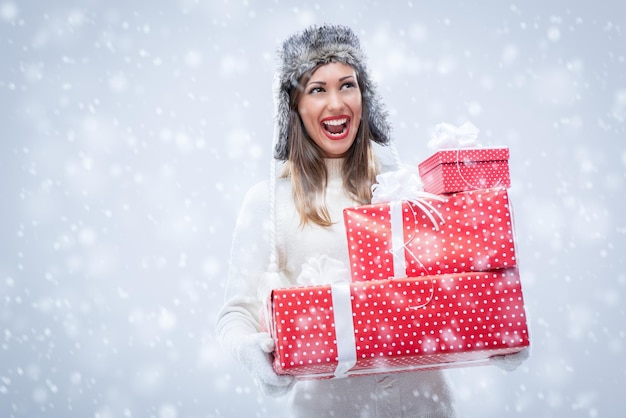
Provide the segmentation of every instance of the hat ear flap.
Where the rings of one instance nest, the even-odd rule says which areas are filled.
[[[274,148],[274,158],[285,161],[288,157],[289,153],[289,143],[290,109],[289,104],[290,100],[288,92],[283,89],[280,89],[275,96],[276,103],[275,104],[275,116],[277,125],[278,135],[277,141]]]
[[[372,140],[382,145],[388,145],[391,141],[391,129],[388,120],[388,114],[383,105],[381,100],[369,82],[368,83],[369,86],[364,93],[363,101],[367,104],[368,114],[368,122],[372,136]]]

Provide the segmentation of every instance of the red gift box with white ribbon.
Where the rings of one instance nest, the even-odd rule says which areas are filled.
[[[500,270],[411,278],[394,279],[274,289],[269,300],[271,333],[276,343],[273,366],[277,373],[294,375],[301,379],[340,377],[363,374],[465,366],[485,364],[491,356],[515,353],[530,345],[519,271],[515,267]]]
[[[418,165],[418,170],[424,186],[424,191],[435,194],[440,194],[497,187],[510,187],[509,153],[508,147],[494,147],[490,148],[474,147],[470,148],[442,149],[438,151]]]
[[[344,220],[348,243],[351,276],[353,281],[386,279],[390,277],[407,277],[489,270],[516,266],[516,254],[512,214],[507,190],[503,188],[492,188],[431,197],[424,197],[417,201],[406,200],[372,204],[344,209]]]

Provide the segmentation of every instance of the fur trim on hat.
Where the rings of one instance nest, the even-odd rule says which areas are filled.
[[[279,53],[280,64],[277,73],[277,85],[274,92],[275,98],[277,132],[275,140],[274,157],[279,160],[287,160],[289,153],[289,94],[304,74],[319,65],[334,62],[338,62],[350,65],[355,69],[363,87],[363,101],[369,112],[368,121],[373,140],[383,145],[387,145],[390,141],[390,126],[387,119],[387,114],[372,82],[366,64],[366,58],[360,47],[359,40],[352,30],[343,26],[325,25],[323,26],[313,26],[291,36],[285,40]]]

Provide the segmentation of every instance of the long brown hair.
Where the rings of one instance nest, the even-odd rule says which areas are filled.
[[[315,71],[321,64],[304,74],[297,85],[290,90],[289,143],[289,156],[281,177],[291,177],[295,206],[300,215],[302,225],[312,222],[325,227],[333,225],[327,208],[325,192],[328,180],[328,174],[323,155],[321,150],[309,136],[305,129],[297,109],[298,103],[304,91],[303,87],[308,82]],[[366,101],[363,99],[361,122],[354,142],[346,154],[342,170],[343,186],[348,195],[360,204],[368,204],[372,200],[371,187],[374,183],[379,170],[371,142],[372,132],[369,126],[369,112]],[[359,73],[356,78],[363,98],[365,92]]]

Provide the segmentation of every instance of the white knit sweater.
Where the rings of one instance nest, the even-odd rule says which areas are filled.
[[[374,375],[335,379],[300,381],[294,387],[289,398],[293,417],[329,417],[454,417],[448,386],[441,371],[421,371],[421,372]],[[270,255],[270,207],[268,181],[257,185],[248,192],[239,216],[234,236],[225,304],[218,317],[217,333],[225,348],[233,353],[242,337],[261,330],[261,314],[265,301],[258,298],[259,282],[267,268]],[[280,272],[284,285],[294,285],[303,265],[309,258],[324,255],[343,261],[348,267],[347,242],[343,220],[343,208],[357,205],[343,191],[341,173],[342,159],[327,159],[329,180],[326,192],[327,204],[333,224],[329,229],[309,224],[303,227],[293,201],[290,180],[284,179],[278,180],[276,186],[276,242]]]

